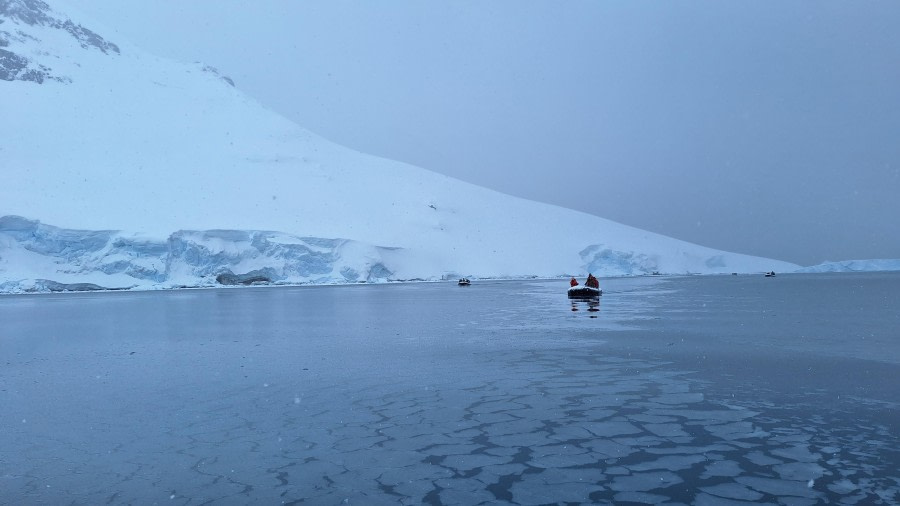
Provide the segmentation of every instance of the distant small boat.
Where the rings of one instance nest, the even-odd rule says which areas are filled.
[[[602,295],[602,289],[585,286],[575,286],[568,289],[568,298],[577,298],[579,299],[594,298],[598,297]]]
[[[461,278],[460,280],[459,278],[458,285],[461,286],[469,286],[471,283],[469,279],[467,278]]]
[[[770,271],[765,273],[765,277],[775,277],[775,273],[774,271]]]

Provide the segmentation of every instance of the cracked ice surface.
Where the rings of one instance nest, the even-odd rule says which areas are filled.
[[[507,312],[521,311],[522,301],[497,302],[511,289],[528,283],[499,283],[492,289],[449,292],[441,285],[227,290],[137,294],[99,294],[0,299],[4,327],[0,384],[0,503],[196,503],[437,504],[672,502],[686,504],[738,504],[742,501],[776,504],[833,503],[858,504],[899,501],[896,440],[888,425],[862,415],[880,407],[865,405],[852,415],[810,411],[803,403],[774,405],[745,391],[740,403],[668,362],[646,356],[616,356],[595,337],[589,314],[573,321],[567,300],[561,307],[564,332],[524,311],[516,328],[508,331],[492,327],[493,309],[500,302]],[[490,332],[460,331],[448,315],[462,315]]]

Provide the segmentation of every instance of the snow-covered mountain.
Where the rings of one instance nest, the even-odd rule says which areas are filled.
[[[402,163],[363,154],[329,142],[261,106],[209,65],[179,63],[152,56],[122,41],[112,41],[84,26],[95,26],[59,2],[35,0],[0,0],[0,176],[0,291],[56,289],[65,284],[90,283],[108,287],[173,287],[261,281],[318,283],[470,277],[558,276],[576,274],[693,273],[791,271],[799,266],[779,261],[713,250],[560,207],[515,198]],[[599,197],[615,188],[597,188]]]

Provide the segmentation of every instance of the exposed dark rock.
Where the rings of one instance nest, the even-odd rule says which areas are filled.
[[[47,13],[50,9],[48,4],[40,0],[0,0],[0,15],[30,25],[46,25],[54,21]]]
[[[36,291],[65,292],[96,291],[101,290],[122,290],[126,288],[111,288],[105,287],[91,283],[73,283],[69,284],[56,282],[51,280],[40,279],[36,281]]]
[[[37,68],[30,67],[30,60],[5,49],[0,49],[0,80],[11,81],[17,80],[34,82],[40,84],[50,77],[49,69],[41,65],[37,65]]]
[[[367,277],[367,281],[373,282],[371,281],[385,280],[389,279],[393,276],[393,272],[381,263],[373,264]]]
[[[40,0],[0,0],[0,23],[9,26],[6,22],[11,20],[13,25],[43,26],[63,30],[77,40],[84,49],[95,48],[104,53],[119,53],[119,48],[114,44],[107,41],[94,32],[68,19],[61,19],[54,17],[48,4]],[[0,49],[0,80],[11,81],[26,81],[40,84],[49,79],[61,82],[72,82],[68,77],[53,75],[50,68],[40,64],[21,54],[5,49]],[[8,31],[0,31],[0,48],[10,48],[12,40],[23,43],[28,40],[39,42],[35,37],[21,30],[12,30]]]
[[[51,10],[48,4],[40,0],[0,0],[0,18],[5,18],[32,26],[37,25],[50,27],[64,30],[77,40],[83,48],[95,48],[107,54],[111,52],[120,53],[118,46],[104,39],[99,35],[92,31],[67,19],[61,20],[50,15]]]
[[[221,79],[226,82],[233,87],[235,86],[234,81],[230,77],[221,75],[217,68],[207,65],[202,68],[203,72],[208,72],[213,74],[217,76]]]
[[[15,33],[0,30],[0,47],[8,47],[12,41],[23,43],[30,41],[39,43],[41,41],[35,37],[20,30],[16,30]],[[0,18],[0,23],[1,25],[4,19]]]
[[[93,47],[108,55],[109,52],[120,53],[118,46],[112,43],[107,41],[97,34],[88,29],[74,23],[70,20],[67,20],[60,24],[55,24],[54,27],[61,28],[69,33],[80,42],[81,46],[86,49]]]
[[[256,270],[243,274],[234,274],[229,270],[216,276],[216,280],[219,284],[226,285],[251,285],[268,284],[273,281],[266,270]]]

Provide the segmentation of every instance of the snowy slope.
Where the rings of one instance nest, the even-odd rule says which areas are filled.
[[[0,216],[11,216],[0,224],[0,281],[8,292],[42,278],[65,282],[103,280],[109,286],[170,286],[206,283],[217,273],[265,270],[273,280],[296,282],[337,282],[392,279],[433,279],[460,274],[476,277],[553,276],[591,272],[603,275],[651,272],[686,273],[792,271],[797,265],[710,249],[633,228],[579,212],[508,196],[402,163],[366,155],[329,142],[266,109],[234,87],[230,80],[202,64],[182,64],[154,57],[122,41],[109,41],[84,26],[94,26],[57,1],[49,5],[37,0],[0,0],[0,106],[5,118],[0,124]],[[313,274],[287,244],[324,248],[332,255]],[[193,244],[190,262],[178,256],[179,241]]]

